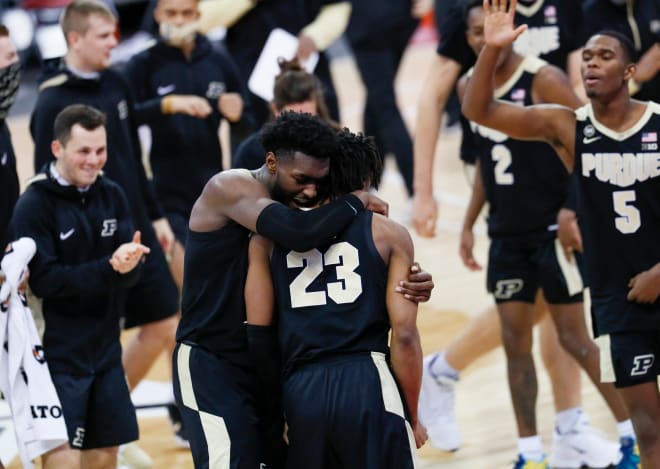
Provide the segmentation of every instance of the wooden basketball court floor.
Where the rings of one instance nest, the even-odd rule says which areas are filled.
[[[419,238],[411,229],[417,260],[433,275],[436,286],[431,301],[420,306],[418,322],[425,354],[439,350],[475,315],[490,305],[491,301],[486,293],[484,273],[473,273],[464,268],[458,256],[458,236],[463,214],[468,202],[469,187],[458,159],[459,131],[444,129],[438,145],[434,173],[435,189],[440,208],[437,236],[432,239]],[[516,434],[505,375],[506,371],[503,351],[499,349],[478,360],[464,372],[456,388],[456,409],[463,440],[460,450],[454,453],[447,453],[433,449],[428,443],[418,453],[421,468],[471,469],[495,469],[511,467],[516,455]],[[193,467],[189,451],[177,447],[165,413],[157,411],[140,417],[140,446],[154,459],[154,468],[189,469]],[[434,52],[434,44],[427,42],[411,46],[405,56],[397,81],[398,98],[409,128],[414,132],[417,98]],[[353,62],[346,57],[333,63],[344,124],[354,130],[361,130],[361,111],[364,100],[364,92]],[[411,203],[407,199],[402,182],[392,161],[388,161],[381,194],[390,204],[392,217],[407,225],[410,218]],[[546,450],[550,450],[553,421],[553,408],[549,384],[536,348],[535,352],[539,382],[538,425]],[[615,425],[602,400],[588,380],[583,375],[583,405],[595,426],[613,439],[616,435]],[[32,175],[32,145],[28,131],[28,117],[8,119],[18,157],[21,182]],[[169,378],[169,363],[162,357],[146,378],[152,382],[167,382]],[[476,257],[485,262],[488,244],[483,220],[476,229]],[[8,467],[12,469],[22,467],[15,457]]]

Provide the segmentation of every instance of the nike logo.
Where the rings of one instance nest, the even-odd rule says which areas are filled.
[[[59,236],[60,240],[65,240],[69,238],[74,233],[75,229],[73,228],[68,231],[64,233],[65,232],[60,232]]]
[[[602,136],[598,136],[590,138],[584,137],[583,140],[583,144],[589,144],[602,138]]]
[[[157,89],[157,94],[161,96],[170,93],[175,90],[176,85],[175,87],[174,83],[169,85],[163,86],[158,86]]]

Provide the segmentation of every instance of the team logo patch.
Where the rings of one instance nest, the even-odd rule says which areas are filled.
[[[224,82],[211,81],[208,86],[206,93],[206,97],[209,99],[217,99],[226,91],[226,86]]]
[[[648,370],[653,366],[654,362],[654,354],[646,354],[642,355],[634,356],[633,363],[633,367],[630,376],[639,376],[647,374]]]
[[[591,125],[587,125],[584,129],[583,132],[585,137],[589,138],[594,136],[596,132],[595,128]]]
[[[522,279],[509,279],[505,280],[501,280],[496,282],[495,289],[493,295],[498,299],[504,300],[509,299],[514,295],[522,290],[524,283]]]
[[[38,363],[43,364],[46,362],[46,361],[43,348],[41,345],[34,345],[32,349],[32,352],[33,356]]]
[[[641,147],[642,151],[654,151],[658,149],[658,139],[657,132],[643,132],[641,136]]]
[[[102,238],[103,237],[108,237],[113,236],[117,229],[117,220],[115,219],[107,219],[103,221],[103,225],[101,233]]]

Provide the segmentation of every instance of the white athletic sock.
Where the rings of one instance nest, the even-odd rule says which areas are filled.
[[[543,449],[541,440],[539,436],[535,435],[530,437],[522,437],[518,439],[518,450],[525,460],[537,461],[538,462],[542,461],[544,457]]]
[[[635,435],[631,420],[629,419],[617,423],[617,427],[619,435],[622,438],[626,437],[631,438],[636,438]]]
[[[440,375],[447,376],[453,379],[457,380],[459,377],[459,372],[455,369],[447,362],[446,357],[446,352],[443,350],[437,354],[435,358],[431,362],[430,367],[432,374],[436,376]]]
[[[581,407],[572,408],[558,412],[555,416],[555,425],[557,430],[559,434],[564,434],[568,433],[573,430],[578,422],[583,411],[582,411]]]

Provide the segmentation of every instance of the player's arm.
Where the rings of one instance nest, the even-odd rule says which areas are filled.
[[[207,232],[218,229],[230,219],[250,230],[258,233],[289,249],[301,252],[311,249],[330,240],[347,226],[359,212],[365,208],[369,208],[380,199],[364,191],[358,191],[341,197],[315,210],[306,211],[292,210],[270,199],[265,186],[252,177],[240,171],[226,171],[215,176],[208,182],[193,208],[190,221],[190,228],[195,231]]]
[[[465,214],[460,239],[459,254],[465,266],[472,271],[482,270],[482,266],[475,260],[473,255],[474,239],[473,228],[486,202],[486,198],[481,171],[482,171],[481,164],[477,161],[473,184],[473,188],[468,207]]]
[[[269,326],[273,323],[274,307],[274,292],[273,288],[269,261],[272,248],[272,241],[257,234],[253,234],[250,240],[249,247],[249,264],[244,291],[247,323],[251,325],[262,326]]]
[[[444,55],[436,54],[420,94],[418,105],[418,110],[414,140],[414,192],[412,221],[415,229],[420,236],[431,237],[435,236],[435,230],[438,208],[433,193],[433,169],[436,145],[440,132],[442,117],[449,96],[460,73],[461,67],[459,63]]]
[[[246,331],[249,354],[261,383],[268,391],[266,395],[276,398],[280,391],[280,362],[276,328],[273,324],[274,310],[274,293],[270,271],[269,260],[273,242],[254,233],[249,244],[249,264],[244,291],[246,311]]]
[[[575,117],[571,109],[556,105],[537,105],[525,107],[502,101],[493,99],[494,84],[493,79],[498,57],[502,49],[509,46],[526,28],[526,24],[513,30],[513,23],[516,1],[512,0],[507,11],[506,0],[493,0],[493,6],[484,0],[484,8],[486,16],[484,30],[486,45],[481,51],[465,93],[462,110],[466,118],[483,125],[498,130],[514,138],[545,141],[553,146],[568,167],[573,168],[573,159],[575,124]]]
[[[200,31],[206,34],[211,30],[218,27],[229,28],[248,12],[257,5],[258,2],[253,0],[207,0],[199,3],[200,18],[199,21]]]
[[[343,34],[348,24],[352,8],[350,1],[326,0],[314,20],[303,28],[298,35],[299,43],[296,56],[303,61],[307,59],[311,53],[324,50]]]
[[[390,346],[390,356],[393,373],[402,390],[409,414],[411,425],[414,431],[417,448],[425,442],[425,430],[419,421],[417,412],[422,372],[422,352],[419,334],[416,323],[417,311],[417,304],[407,300],[396,291],[399,280],[406,276],[414,257],[414,247],[409,234],[405,228],[392,222],[386,224],[389,234],[388,238],[391,246],[388,266],[388,275],[386,295],[386,302],[392,330]]]

